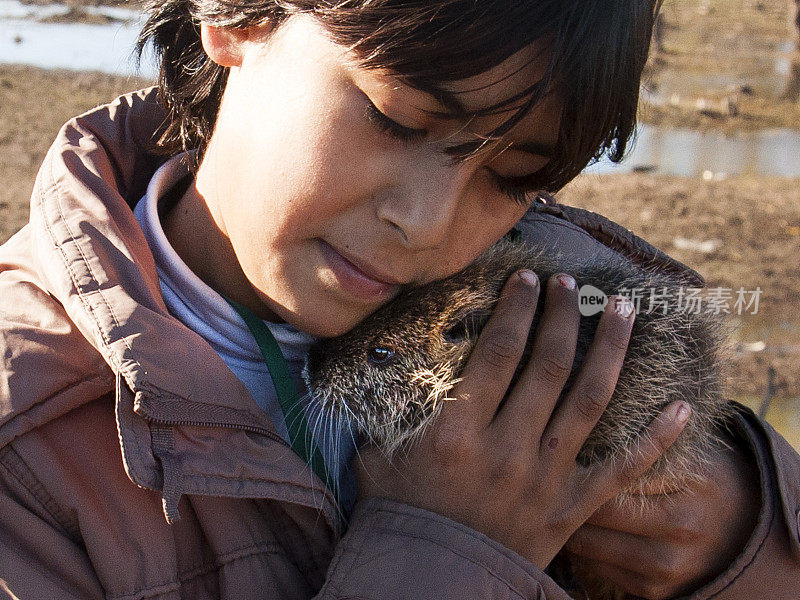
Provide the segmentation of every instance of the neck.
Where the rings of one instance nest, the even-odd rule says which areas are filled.
[[[194,180],[183,195],[162,219],[162,225],[165,235],[176,252],[189,268],[193,272],[205,283],[214,290],[248,308],[262,319],[279,322],[280,318],[266,306],[255,291],[241,268],[230,240],[224,229],[224,225],[214,218],[207,201],[199,191]]]

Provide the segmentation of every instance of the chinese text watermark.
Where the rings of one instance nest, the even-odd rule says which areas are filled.
[[[637,314],[669,313],[675,311],[693,314],[707,313],[716,314],[754,315],[758,313],[762,291],[760,287],[750,290],[741,287],[737,289],[720,287],[704,288],[684,287],[664,288],[623,288],[617,291],[615,295],[627,298],[631,301]],[[590,316],[601,312],[608,303],[608,296],[599,288],[586,284],[579,289],[579,306],[582,316]]]

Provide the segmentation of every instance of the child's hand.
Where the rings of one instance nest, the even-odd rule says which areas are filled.
[[[507,389],[522,354],[540,290],[531,272],[512,275],[464,370],[462,381],[450,393],[456,399],[446,403],[439,417],[417,444],[390,463],[377,450],[364,448],[357,462],[360,497],[387,496],[449,517],[488,535],[544,569],[575,530],[598,508],[637,479],[677,437],[688,416],[688,407],[679,402],[669,406],[650,426],[639,444],[639,451],[634,460],[595,465],[591,470],[579,466],[574,459],[609,401],[622,364],[634,316],[615,313],[613,300],[602,316],[592,347],[570,393],[557,408],[558,398],[570,372],[578,332],[579,314],[574,279],[561,275],[548,282],[549,287],[531,358],[514,389]]]
[[[644,507],[618,506],[612,501],[596,512],[568,541],[566,550],[582,558],[582,563],[634,596],[655,600],[687,595],[721,574],[741,552],[753,531],[760,506],[758,475],[753,464],[737,451],[722,451],[708,471],[709,478],[683,491],[665,495],[649,497]]]

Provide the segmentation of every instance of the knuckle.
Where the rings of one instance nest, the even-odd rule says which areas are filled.
[[[512,277],[507,288],[502,292],[500,300],[504,306],[516,312],[528,312],[535,308],[537,303],[539,292],[538,285],[534,286],[524,283],[520,277]]]
[[[587,552],[587,545],[581,534],[580,530],[572,534],[564,548],[571,554],[577,556],[585,556]]]
[[[679,543],[685,543],[690,542],[696,538],[698,529],[702,527],[698,522],[698,519],[692,514],[684,510],[680,510],[676,507],[672,507],[667,514],[672,527],[672,539]]]
[[[629,344],[630,332],[628,326],[624,321],[615,319],[611,322],[604,325],[598,332],[598,336],[603,344],[624,353],[627,349]]]
[[[672,582],[679,580],[682,574],[685,570],[680,553],[673,550],[668,550],[660,553],[657,563],[654,570],[657,576],[656,580],[664,586]]]
[[[670,444],[660,436],[656,435],[646,434],[642,443],[646,444],[646,448],[656,457],[663,455],[667,450],[669,448]],[[641,452],[646,452],[646,449]]]
[[[432,435],[431,444],[434,457],[440,463],[446,465],[456,465],[468,460],[473,455],[475,442],[474,438],[465,428],[449,425],[451,426],[438,427]]]
[[[580,415],[587,421],[596,421],[602,415],[605,410],[610,394],[606,395],[604,391],[602,391],[598,388],[593,388],[585,391],[578,400],[576,408]]]
[[[484,339],[479,347],[479,359],[488,366],[497,368],[505,366],[519,357],[521,349],[517,339],[519,337],[516,332],[504,331],[499,331],[489,334],[488,338]]]
[[[492,446],[491,454],[497,462],[501,462],[506,464],[510,462],[520,461],[524,453],[520,444],[510,439],[504,439],[503,441],[494,443]]]
[[[636,582],[629,591],[637,597],[646,598],[650,600],[665,600],[669,596],[665,585],[658,581],[649,580],[645,580]]]
[[[548,383],[562,385],[568,378],[570,371],[570,366],[568,361],[562,357],[551,357],[540,358],[539,365],[539,375],[541,379]]]
[[[568,501],[561,509],[552,516],[550,520],[550,527],[553,531],[560,532],[560,535],[568,535],[568,533],[575,530],[580,524],[584,520],[583,516],[578,509],[580,505],[576,503]]]
[[[518,482],[524,478],[527,471],[526,466],[522,461],[512,456],[507,456],[504,458],[498,457],[498,459],[493,461],[488,473],[490,483],[502,487],[507,487]]]
[[[669,444],[659,436],[649,432],[642,435],[635,444],[626,465],[633,474],[639,473],[665,453],[669,446]]]
[[[616,477],[619,487],[623,489],[628,487],[634,483],[638,478],[640,469],[638,467],[639,462],[636,458],[637,453],[635,452],[629,456],[622,458],[620,464]]]

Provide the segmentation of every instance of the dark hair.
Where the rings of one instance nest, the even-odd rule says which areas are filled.
[[[446,106],[452,106],[441,84],[480,74],[536,41],[546,38],[551,57],[543,78],[515,97],[481,110],[481,116],[511,105],[521,107],[490,135],[502,136],[549,92],[555,88],[563,99],[563,114],[555,156],[537,176],[536,186],[552,193],[567,183],[588,164],[606,153],[615,161],[620,161],[635,129],[640,80],[648,52],[654,19],[661,0],[166,0],[148,0],[149,17],[139,37],[138,51],[151,42],[160,60],[159,82],[161,98],[170,113],[170,122],[158,145],[168,154],[195,147],[199,162],[212,133],[229,71],[207,58],[199,36],[199,22],[210,22],[223,27],[242,28],[269,22],[276,27],[291,15],[301,13],[314,14],[334,41],[353,49],[365,67],[380,67],[391,71],[409,85],[432,94]],[[464,148],[458,156],[466,156],[477,148]]]

